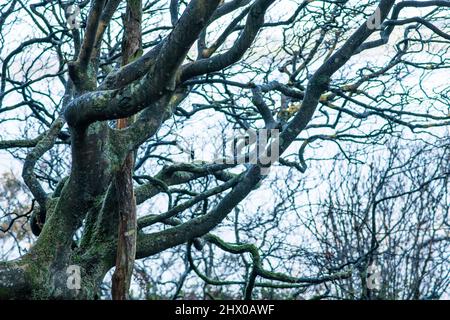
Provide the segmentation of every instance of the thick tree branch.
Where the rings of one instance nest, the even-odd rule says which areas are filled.
[[[92,53],[94,49],[97,36],[97,32],[99,28],[99,25],[105,3],[106,0],[93,0],[92,6],[88,16],[87,25],[84,38],[79,55],[78,59],[78,63],[81,70],[85,71],[92,57]]]
[[[252,6],[249,12],[245,27],[237,40],[231,49],[226,52],[207,59],[203,59],[187,65],[183,69],[180,77],[181,81],[185,81],[195,76],[221,70],[231,65],[241,59],[242,57],[253,42],[258,32],[264,23],[264,16],[267,9],[275,0],[257,0]]]
[[[22,175],[25,183],[41,207],[42,208],[46,208],[47,195],[46,193],[37,179],[34,171],[36,163],[44,154],[46,152],[52,148],[65,122],[63,117],[59,117],[54,123],[49,130],[45,136],[41,139],[39,141],[31,152],[29,152],[26,158],[23,166]]]
[[[167,92],[175,90],[176,73],[185,56],[214,11],[219,3],[219,0],[195,0],[191,1],[172,32],[164,42],[152,68],[150,72],[141,80],[121,89],[86,93],[71,103],[66,110],[65,116],[70,126],[86,126],[96,121],[117,119],[130,116],[145,108],[150,103],[157,100]]]

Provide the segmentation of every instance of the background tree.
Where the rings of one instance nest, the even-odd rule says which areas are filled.
[[[449,1],[401,1],[193,0],[189,1],[113,0],[28,2],[16,0],[0,5],[1,76],[0,89],[1,149],[22,164],[22,178],[32,198],[3,211],[1,241],[15,236],[12,226],[21,221],[36,237],[19,258],[8,252],[0,264],[0,298],[94,298],[107,295],[109,271],[117,265],[113,282],[123,290],[113,298],[127,298],[131,265],[135,268],[132,296],[148,298],[379,298],[438,298],[448,293],[448,265],[449,85],[446,75],[449,64]],[[216,158],[227,157],[230,141],[249,130],[278,129],[280,157],[267,176],[264,164],[219,163]],[[69,266],[80,266],[82,284],[78,290],[67,286]],[[373,280],[368,267],[378,265],[381,278],[375,289],[366,282]],[[12,203],[11,194],[6,191],[2,203]]]

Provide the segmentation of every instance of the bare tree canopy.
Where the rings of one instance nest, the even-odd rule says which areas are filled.
[[[0,299],[439,299],[449,297],[450,273],[449,185],[450,163],[450,0],[11,0],[0,3]]]

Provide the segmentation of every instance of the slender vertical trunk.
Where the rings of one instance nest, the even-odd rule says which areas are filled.
[[[117,192],[119,222],[117,252],[116,261],[116,268],[112,280],[112,298],[116,300],[125,300],[129,298],[128,294],[130,286],[136,250],[136,235],[137,231],[136,218],[136,206],[133,188],[133,182],[132,178],[134,163],[134,158],[133,153],[129,153],[120,169],[116,174],[114,181]],[[127,5],[126,14],[124,18],[124,36],[122,44],[122,65],[126,65],[138,57],[142,51],[141,27],[142,13],[142,5],[141,0],[128,0]],[[117,122],[118,129],[123,129],[132,123],[133,119],[119,119]]]
[[[116,300],[124,300],[128,299],[128,293],[130,285],[136,250],[136,205],[133,191],[132,174],[134,163],[133,155],[129,153],[122,167],[117,173],[115,179],[118,201],[119,226],[118,235],[116,266],[112,281],[112,297]]]

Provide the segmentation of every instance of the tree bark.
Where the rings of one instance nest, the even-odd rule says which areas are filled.
[[[131,151],[127,156],[123,165],[115,176],[115,184],[117,192],[119,223],[116,263],[116,268],[112,280],[112,298],[115,300],[127,300],[129,297],[128,292],[130,287],[135,257],[136,249],[137,220],[136,215],[136,203],[133,188],[133,181],[132,176],[134,165],[134,157]],[[141,0],[128,0],[126,14],[124,18],[124,24],[125,28],[122,46],[122,64],[123,66],[136,59],[142,52],[141,24],[142,16],[142,5]],[[133,121],[132,117],[127,119],[119,119],[117,122],[118,129],[124,129]]]

